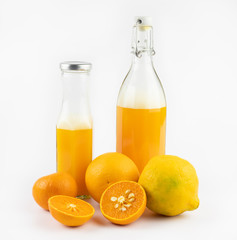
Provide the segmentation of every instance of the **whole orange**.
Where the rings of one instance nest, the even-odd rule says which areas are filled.
[[[91,196],[98,202],[99,202],[102,194],[109,185],[116,182],[123,180],[128,180],[137,182],[139,178],[139,172],[136,166],[132,160],[128,157],[120,153],[113,152],[111,153],[106,153],[99,156],[93,160],[87,168],[86,175],[85,179],[87,188]]]
[[[77,184],[74,178],[70,175],[66,173],[62,172],[58,173],[55,173],[41,178],[36,181],[33,187],[32,192],[34,199],[38,205],[47,210],[49,209],[48,206],[48,199],[53,196],[58,195],[64,195],[74,197],[76,197],[77,193]]]

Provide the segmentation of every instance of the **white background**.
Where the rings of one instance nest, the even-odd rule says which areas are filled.
[[[120,239],[237,239],[236,218],[237,195],[236,191],[237,179],[236,175],[237,165],[237,70],[237,1],[233,0],[182,0],[178,1],[172,0],[115,0],[0,0],[0,146],[1,151],[0,196],[0,239],[14,239]],[[130,47],[133,17],[137,15],[150,15],[153,19],[155,50],[154,64],[164,87],[168,104],[167,123],[167,154],[177,155],[190,161],[196,168],[200,182],[200,208],[173,218],[152,215],[148,210],[137,222],[125,227],[113,225],[103,218],[96,203],[92,202],[97,211],[95,217],[82,227],[74,228],[65,227],[54,220],[49,213],[41,209],[33,200],[31,192],[34,181],[40,177],[55,172],[56,160],[55,126],[61,103],[61,87],[59,63],[66,60],[81,60],[93,62],[91,81],[91,102],[94,120],[94,157],[109,151],[115,151],[115,120],[116,100],[120,86],[130,66]]]

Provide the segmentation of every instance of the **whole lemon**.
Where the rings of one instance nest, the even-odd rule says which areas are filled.
[[[128,157],[120,153],[110,152],[111,153],[106,153],[99,156],[93,160],[87,168],[86,175],[85,179],[87,188],[91,196],[98,202],[99,202],[102,194],[109,185],[116,182],[123,180],[128,180],[137,182],[139,178],[139,172],[136,166],[132,160]]]
[[[154,212],[160,214],[168,216],[174,216],[182,213],[185,211],[190,211],[195,209],[199,207],[198,188],[198,178],[195,170],[193,166],[187,161],[183,159],[176,156],[166,155],[158,156],[152,158],[145,167],[139,179],[139,183],[142,185],[146,192],[147,196],[147,207]]]

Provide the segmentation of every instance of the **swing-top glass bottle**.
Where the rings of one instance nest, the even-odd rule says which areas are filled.
[[[116,147],[117,151],[126,155],[134,161],[140,172],[141,172],[146,164],[153,156],[165,154],[166,117],[166,102],[163,88],[154,68],[153,65],[152,57],[155,53],[153,46],[153,31],[150,17],[136,17],[133,29],[132,50],[133,55],[131,68],[124,80],[119,93],[117,104],[117,140]]]

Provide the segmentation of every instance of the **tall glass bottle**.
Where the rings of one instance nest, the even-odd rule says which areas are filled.
[[[131,67],[121,87],[117,102],[117,137],[116,148],[117,152],[123,153],[133,160],[141,173],[146,164],[153,156],[165,154],[166,120],[166,102],[163,88],[154,68],[153,65],[152,56],[156,53],[153,49],[153,41],[151,19],[148,17],[135,17],[135,25],[133,28],[132,51],[133,56]]]
[[[78,187],[78,195],[88,195],[85,183],[85,173],[88,166],[92,160],[92,119],[90,109],[88,91],[89,74],[91,67],[91,63],[79,62],[63,62],[61,64],[63,87],[63,99],[61,111],[57,123],[57,172],[66,172],[72,175],[76,180]]]

